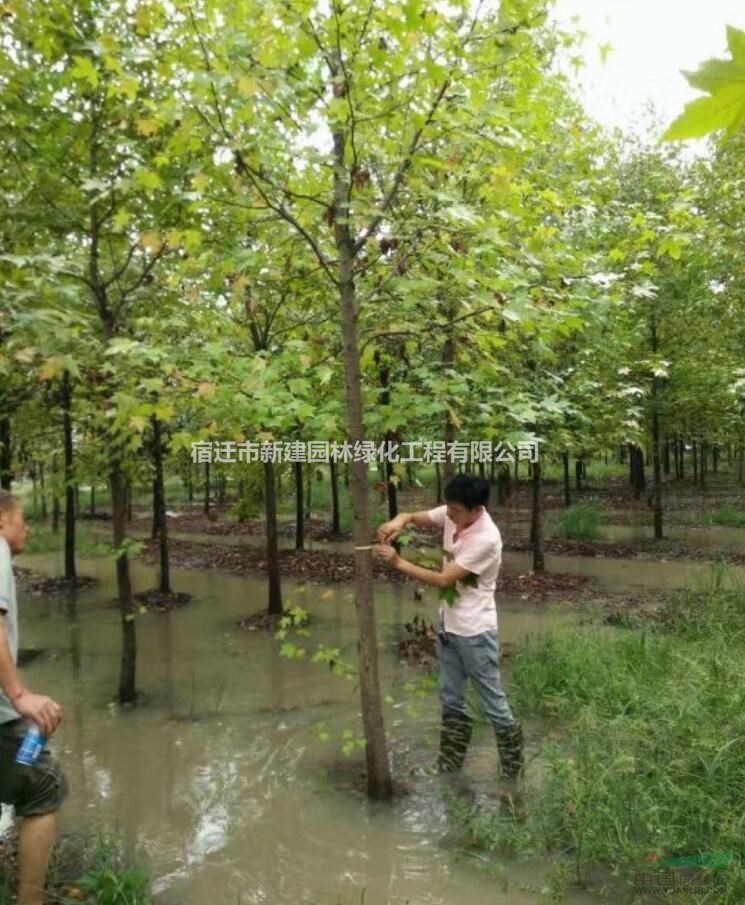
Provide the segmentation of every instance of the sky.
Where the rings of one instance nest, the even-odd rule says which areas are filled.
[[[726,27],[728,23],[745,31],[745,0],[593,0],[557,0],[555,16],[562,24],[568,24],[573,16],[578,16],[588,36],[583,52],[587,65],[579,76],[585,105],[589,114],[607,126],[619,126],[627,132],[652,119],[643,112],[651,99],[665,126],[682,111],[684,103],[700,95],[690,87],[679,71],[696,69],[699,63],[711,57],[726,57]],[[608,43],[612,48],[603,65],[599,48]]]

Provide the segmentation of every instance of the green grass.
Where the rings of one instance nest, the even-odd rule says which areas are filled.
[[[125,905],[153,905],[148,889],[149,883],[145,874],[138,868],[125,862],[119,843],[110,837],[97,836],[90,839],[64,837],[53,854],[48,877],[48,901],[60,905]],[[9,866],[0,863],[0,905],[15,905],[15,883]]]
[[[687,897],[688,902],[715,901],[731,905],[745,901],[745,815],[741,804],[745,782],[745,588],[728,586],[720,570],[709,584],[682,593],[671,603],[671,617],[662,628],[635,630],[586,627],[558,631],[528,640],[514,655],[512,701],[522,717],[538,717],[554,731],[542,742],[541,782],[529,799],[528,820],[520,825],[496,814],[471,810],[466,816],[472,845],[491,851],[509,849],[524,853],[561,855],[571,863],[575,880],[582,883],[602,877],[612,885],[611,902],[631,901],[634,874],[647,870],[646,855],[653,851],[663,858],[694,856],[709,852],[734,852],[732,863],[716,873],[724,888],[711,897]]]
[[[62,523],[58,532],[54,532],[47,523],[34,522],[32,526],[32,530],[24,549],[25,553],[33,554],[58,552],[64,549],[64,527]],[[79,520],[76,524],[76,555],[83,556],[96,556],[107,555],[111,547],[103,541],[100,536],[94,536]]]
[[[604,519],[604,515],[601,509],[585,504],[577,504],[567,508],[554,516],[549,526],[550,533],[554,536],[573,540],[588,541],[600,540],[603,536],[602,523]]]
[[[725,504],[714,510],[703,513],[692,514],[689,518],[690,523],[739,528],[745,528],[745,508],[740,508],[730,504]]]

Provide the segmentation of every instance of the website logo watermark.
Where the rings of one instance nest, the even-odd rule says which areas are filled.
[[[634,891],[638,894],[670,894],[707,895],[726,889],[726,877],[723,872],[729,865],[733,857],[733,851],[703,853],[698,855],[669,858],[661,858],[653,853],[646,858],[648,862],[655,865],[654,869],[634,873]]]

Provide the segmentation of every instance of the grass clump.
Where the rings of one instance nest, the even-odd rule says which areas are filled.
[[[574,882],[604,887],[613,901],[634,901],[638,875],[656,869],[647,862],[650,852],[663,859],[696,857],[711,853],[732,854],[727,866],[703,870],[699,892],[686,897],[690,902],[719,902],[731,905],[745,901],[745,817],[742,806],[745,767],[745,588],[726,587],[719,574],[713,587],[700,587],[683,593],[671,603],[671,617],[660,627],[630,631],[597,626],[562,630],[530,639],[513,655],[513,696],[518,712],[525,717],[539,717],[553,729],[542,745],[539,786],[529,795],[527,819],[518,832],[503,816],[470,815],[465,821],[471,845],[491,851],[508,849],[560,858],[571,865]]]
[[[140,869],[126,862],[119,843],[116,839],[104,836],[89,838],[77,836],[63,836],[53,854],[47,885],[47,900],[58,905],[125,905],[152,905],[147,877]],[[0,850],[0,905],[15,905],[16,870],[13,844],[7,842]]]
[[[595,541],[603,538],[602,524],[603,520],[603,512],[599,508],[584,504],[577,504],[569,507],[556,516],[551,527],[551,532],[553,536],[574,540],[585,541]]]

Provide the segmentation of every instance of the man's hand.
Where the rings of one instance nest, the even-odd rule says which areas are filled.
[[[395,548],[387,544],[381,544],[376,547],[376,551],[378,558],[387,564],[391,568],[397,569],[401,560],[401,558],[395,549]]]
[[[54,700],[46,696],[35,694],[25,689],[21,694],[12,701],[14,709],[24,718],[36,724],[45,737],[49,738],[53,735],[62,719],[62,709]]]
[[[388,544],[397,538],[409,523],[410,517],[408,513],[401,513],[393,519],[385,523],[378,528],[377,534],[379,541],[383,544]]]

